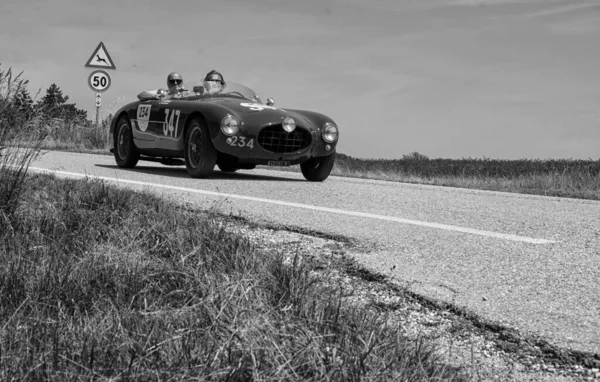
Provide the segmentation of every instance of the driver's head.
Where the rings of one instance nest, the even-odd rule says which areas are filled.
[[[220,73],[215,70],[211,70],[204,78],[204,86],[206,90],[209,94],[214,94],[222,91],[225,84],[224,78]]]
[[[178,73],[177,72],[173,72],[168,75],[167,80],[167,85],[169,89],[170,92],[175,93],[183,89],[183,80],[182,76]]]

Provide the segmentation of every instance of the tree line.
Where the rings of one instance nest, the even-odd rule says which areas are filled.
[[[37,101],[33,99],[27,87],[29,81],[22,78],[22,72],[14,77],[11,69],[4,70],[0,69],[0,121],[1,127],[23,127],[34,121],[50,123],[59,120],[70,125],[79,125],[88,126],[94,123],[88,119],[87,111],[77,108],[76,103],[69,103],[69,95],[64,95],[58,84],[53,83],[45,90],[45,94]]]

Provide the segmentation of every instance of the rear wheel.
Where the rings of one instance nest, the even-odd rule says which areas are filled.
[[[117,165],[123,168],[133,168],[139,162],[139,153],[136,149],[133,140],[132,128],[129,119],[126,117],[121,117],[116,124],[114,138],[114,154]]]
[[[325,180],[330,174],[332,170],[334,165],[336,152],[334,151],[333,153],[327,156],[322,157],[318,157],[312,158],[305,162],[300,164],[301,170],[303,175],[308,181],[312,181],[319,182]]]
[[[185,146],[184,150],[186,169],[190,176],[194,178],[204,178],[211,174],[217,161],[217,152],[212,143],[208,130],[203,121],[199,118],[194,118],[188,126],[185,136]]]

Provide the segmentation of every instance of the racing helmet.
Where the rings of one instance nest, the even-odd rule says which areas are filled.
[[[168,75],[167,80],[167,86],[169,89],[175,86],[180,85],[183,83],[183,79],[181,75],[177,72],[173,72]]]
[[[213,94],[222,91],[225,84],[224,78],[221,73],[220,73],[215,70],[211,70],[205,77],[203,83],[204,81],[204,86],[208,93]]]

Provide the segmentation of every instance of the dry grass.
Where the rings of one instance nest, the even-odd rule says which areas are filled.
[[[402,159],[394,160],[384,160],[355,158],[339,154],[332,174],[342,176],[456,187],[553,196],[600,200],[600,160],[574,160],[570,159],[556,160],[512,160],[464,159],[459,160],[445,159],[416,159],[406,156]]]
[[[0,380],[80,380],[113,378],[141,380],[312,380],[335,381],[370,380],[460,380],[457,371],[442,365],[434,347],[422,340],[409,340],[380,312],[354,308],[343,301],[340,291],[314,277],[314,265],[309,259],[257,250],[245,237],[226,231],[214,215],[184,212],[152,195],[117,189],[96,181],[60,180],[44,174],[28,177],[17,206],[3,223],[0,245],[0,262],[8,265],[0,270]]]

